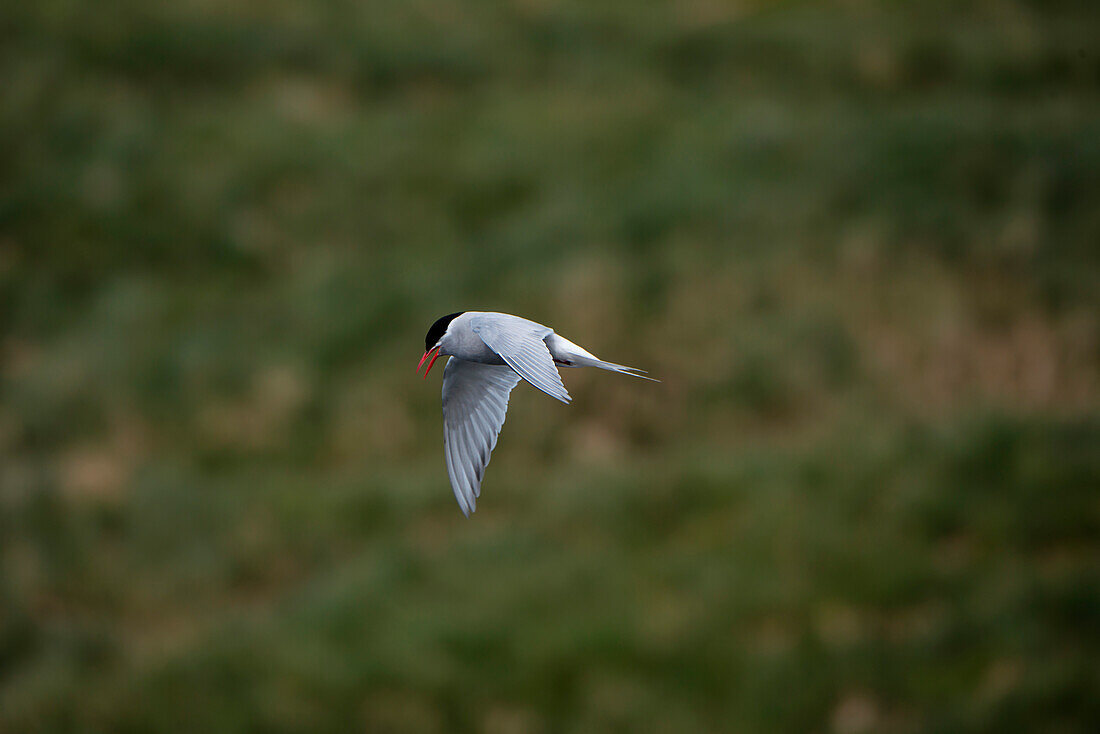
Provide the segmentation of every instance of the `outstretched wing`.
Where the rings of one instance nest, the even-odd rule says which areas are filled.
[[[446,364],[443,375],[442,398],[444,421],[445,455],[450,481],[458,504],[466,516],[476,509],[476,499],[479,495],[482,478],[506,415],[509,395],[521,378],[507,365],[490,365],[471,362],[451,357]]]
[[[504,362],[524,379],[543,392],[568,404],[571,399],[561,379],[545,340],[554,330],[538,323],[507,314],[485,313],[471,320],[471,328],[493,352],[500,356]]]

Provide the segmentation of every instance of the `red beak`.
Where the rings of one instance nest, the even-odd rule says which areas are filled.
[[[439,347],[435,347],[424,353],[417,367],[418,374],[420,369],[429,356],[432,356],[422,378],[426,378],[439,355]]]

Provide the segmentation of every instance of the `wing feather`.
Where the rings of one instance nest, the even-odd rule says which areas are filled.
[[[451,356],[444,369],[442,395],[444,422],[444,441],[446,464],[452,488],[461,510],[467,516],[476,509],[476,500],[480,494],[480,485],[506,415],[509,394],[520,380],[520,375],[507,365],[490,365],[466,361]]]
[[[543,392],[565,403],[569,403],[571,399],[561,379],[545,341],[554,332],[550,328],[528,320],[506,314],[486,313],[471,320],[471,328],[493,352],[525,380]]]
[[[451,436],[445,435],[444,445],[446,462],[448,474],[454,494],[462,512],[468,517],[471,511],[468,500],[466,498],[466,490],[464,486],[464,480],[460,481],[455,469],[457,465],[457,461],[453,447],[453,441]]]

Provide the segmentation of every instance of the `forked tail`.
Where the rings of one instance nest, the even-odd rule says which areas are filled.
[[[640,369],[601,360],[594,357],[590,358],[582,356],[575,355],[572,361],[577,366],[590,366],[627,375],[641,379],[660,382],[658,379],[646,376],[646,371]]]
[[[651,381],[660,382],[660,380],[645,376],[645,371],[639,369],[602,360],[578,345],[555,333],[551,333],[546,340],[547,345],[555,362],[564,366],[573,367],[589,366],[620,373]]]

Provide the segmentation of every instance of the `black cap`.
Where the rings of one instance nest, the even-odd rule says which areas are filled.
[[[425,351],[432,349],[445,333],[451,321],[466,312],[457,312],[442,317],[433,323],[426,334],[425,343]]]

